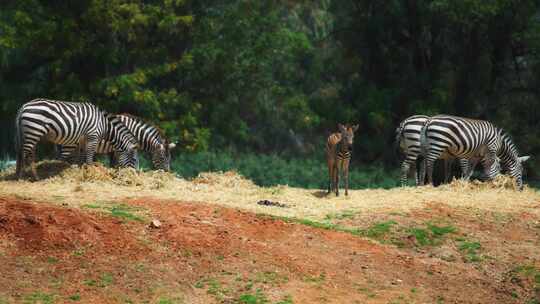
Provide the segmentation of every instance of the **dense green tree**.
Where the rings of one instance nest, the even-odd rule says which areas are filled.
[[[390,147],[395,126],[408,115],[446,113],[491,120],[514,135],[523,152],[535,155],[540,149],[539,120],[540,102],[540,3],[533,0],[320,0],[308,1],[200,0],[114,0],[52,1],[29,0],[25,1],[2,1],[0,7],[0,153],[11,153],[11,126],[17,109],[24,102],[36,97],[93,101],[108,111],[133,113],[156,123],[172,138],[181,141],[181,151],[222,150],[320,156],[323,139],[340,122],[360,123],[354,161],[366,163],[381,162],[395,167],[396,156]],[[540,169],[540,160],[533,160],[530,166]]]

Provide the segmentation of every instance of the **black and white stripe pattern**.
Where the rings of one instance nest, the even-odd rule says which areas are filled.
[[[519,156],[517,147],[514,143],[509,134],[504,131],[503,129],[499,129],[499,135],[501,139],[502,143],[500,150],[498,152],[498,156],[500,159],[503,172],[508,173],[512,177],[516,179],[516,183],[519,189],[523,189],[523,167],[522,163],[529,159],[531,156]]]
[[[17,161],[17,176],[21,179],[27,159],[31,160],[33,178],[38,179],[34,161],[37,143],[43,138],[55,144],[76,146],[84,142],[85,147],[84,151],[86,163],[91,163],[93,159],[98,143],[103,139],[108,137],[116,150],[122,152],[122,156],[119,161],[126,165],[133,162],[137,146],[137,142],[121,121],[114,116],[104,112],[94,105],[89,103],[80,103],[50,100],[46,99],[34,99],[20,107],[15,121]]]
[[[152,159],[153,169],[160,170],[170,171],[171,150],[177,145],[170,142],[157,127],[145,122],[139,118],[128,114],[120,114],[115,116],[121,121],[136,138],[138,142],[140,150],[144,151],[150,154]],[[109,140],[101,140],[97,147],[97,154],[108,154],[114,152],[114,148]],[[76,146],[61,146],[60,159],[68,160],[73,151],[76,150]]]
[[[499,160],[497,154],[502,145],[502,141],[497,128],[490,122],[446,115],[440,115],[429,118],[420,133],[421,148],[426,164],[427,175],[428,183],[432,183],[433,167],[435,160],[450,156],[465,159],[480,159],[484,167],[484,172],[488,179],[493,178],[500,173],[500,169]],[[467,176],[471,173],[467,170]]]
[[[420,135],[423,126],[426,124],[430,117],[425,115],[415,115],[409,117],[402,121],[396,130],[395,143],[400,152],[404,154],[405,156],[401,164],[401,185],[405,186],[407,182],[409,172],[413,169],[416,185],[420,185],[424,183],[425,173],[425,167],[424,162],[420,162],[420,172],[418,172],[416,167],[418,158],[421,154]],[[454,157],[444,152],[440,159],[444,159],[445,177],[445,182],[450,182],[451,178],[451,167],[454,161]],[[466,159],[459,159],[460,167],[462,171],[462,177],[468,179],[472,173],[474,163]]]

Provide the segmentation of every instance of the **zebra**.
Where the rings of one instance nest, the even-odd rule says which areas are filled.
[[[519,190],[523,190],[523,162],[527,161],[531,156],[519,156],[518,150],[512,139],[509,134],[502,129],[499,129],[498,132],[502,142],[502,145],[499,151],[498,155],[500,159],[503,172],[507,173],[516,180],[516,184]]]
[[[137,138],[140,150],[144,151],[151,154],[152,163],[154,169],[159,170],[170,171],[171,149],[176,148],[176,143],[170,142],[164,135],[160,129],[144,121],[138,117],[124,113],[116,115],[126,126],[133,135]],[[114,148],[109,140],[103,140],[98,143],[96,154],[111,154],[111,165],[115,165],[114,152]],[[60,146],[58,154],[58,158],[62,160],[68,160],[77,146]]]
[[[348,196],[349,178],[349,164],[352,152],[354,134],[358,129],[359,125],[354,125],[354,126],[338,124],[339,132],[333,133],[327,138],[326,151],[329,174],[328,194],[334,190],[337,196],[339,196],[339,184],[340,172],[343,171],[345,182],[345,195]]]
[[[401,186],[406,186],[409,171],[412,169],[414,173],[416,185],[420,185],[424,184],[425,172],[425,162],[420,162],[420,174],[417,170],[417,158],[421,156],[420,133],[423,127],[430,117],[425,115],[413,115],[403,120],[395,131],[395,146],[397,150],[405,155],[405,157],[401,164],[401,179],[400,177]],[[462,173],[462,179],[469,180],[479,159],[478,157],[464,158],[460,158],[459,163]],[[443,153],[440,159],[444,160],[444,182],[447,183],[451,181],[451,168],[455,158],[447,153]]]
[[[502,141],[497,127],[487,121],[471,119],[447,115],[438,115],[428,119],[422,128],[420,134],[421,151],[424,158],[427,174],[427,180],[428,184],[432,184],[433,167],[435,160],[440,159],[446,155],[450,155],[458,158],[467,159],[474,158],[476,163],[479,159],[484,167],[484,172],[488,179],[491,179],[500,173],[500,166],[499,159],[497,155],[502,145]],[[463,170],[466,175],[472,174],[472,170]]]
[[[27,160],[30,160],[34,180],[38,180],[35,164],[35,152],[37,144],[42,138],[57,144],[68,145],[77,145],[84,142],[85,163],[91,163],[93,159],[99,141],[105,138],[109,138],[115,149],[120,152],[119,161],[123,166],[134,166],[138,144],[136,140],[119,118],[103,111],[91,103],[80,103],[37,98],[22,105],[17,114],[15,122],[15,147],[17,154],[17,162],[16,175],[21,180]]]

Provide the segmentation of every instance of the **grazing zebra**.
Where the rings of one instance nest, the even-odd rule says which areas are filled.
[[[88,103],[80,103],[41,99],[35,99],[24,104],[18,111],[15,124],[15,146],[17,153],[17,175],[19,179],[22,177],[27,160],[31,161],[32,174],[34,179],[38,179],[37,173],[34,161],[37,143],[43,138],[54,143],[64,145],[77,145],[81,142],[85,142],[84,146],[85,162],[91,164],[99,141],[105,138],[109,138],[115,149],[120,152],[119,162],[125,166],[134,166],[135,155],[138,145],[136,140],[123,123],[115,116],[102,111],[95,105]]]
[[[420,163],[420,172],[419,174],[416,167],[417,159],[421,155],[420,134],[422,128],[428,120],[430,116],[420,115],[414,115],[403,120],[400,124],[398,128],[396,128],[395,145],[405,156],[405,157],[401,165],[401,185],[406,186],[409,171],[412,169],[414,173],[416,185],[421,185],[424,183],[425,173],[424,161]],[[444,161],[444,169],[445,183],[450,182],[451,176],[451,167],[454,160],[454,157],[444,152],[441,157]],[[462,172],[462,176],[467,179],[470,177],[469,172],[472,174],[471,162],[466,159],[460,159],[459,161]]]
[[[445,154],[464,159],[475,159],[475,163],[480,158],[484,168],[484,172],[488,179],[493,178],[500,173],[499,158],[496,156],[502,145],[501,137],[497,128],[489,122],[447,115],[439,115],[430,118],[421,129],[420,136],[421,148],[425,163],[427,172],[427,180],[430,185],[432,183],[433,167],[435,160],[442,158]],[[469,177],[472,173],[472,169],[467,169],[462,172]]]
[[[523,188],[523,167],[522,163],[528,160],[531,156],[519,156],[518,150],[516,146],[513,142],[509,134],[504,131],[503,129],[499,129],[498,131],[502,142],[502,145],[498,153],[498,157],[500,158],[502,168],[504,173],[508,172],[511,177],[515,178],[517,186],[521,191]]]
[[[145,122],[139,118],[128,114],[121,114],[116,115],[126,126],[129,130],[138,140],[140,150],[144,151],[151,154],[152,163],[154,169],[168,171],[170,170],[171,150],[177,145],[169,141],[158,128]],[[98,143],[96,154],[110,154],[114,152],[114,148],[109,140],[103,140]],[[59,158],[62,160],[68,160],[77,146],[61,146],[59,154]],[[111,165],[115,164],[114,155],[111,156]]]
[[[330,135],[327,140],[326,149],[327,161],[329,173],[329,178],[328,193],[330,193],[333,189],[338,197],[339,193],[339,183],[340,173],[343,172],[345,181],[345,195],[348,195],[349,173],[349,164],[352,152],[354,133],[358,129],[358,125],[354,125],[354,126],[338,124],[339,131]]]

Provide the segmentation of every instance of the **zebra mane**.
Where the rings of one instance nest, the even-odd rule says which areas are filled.
[[[169,142],[168,138],[165,135],[163,130],[156,125],[142,118],[129,113],[123,113],[119,114],[116,114],[120,116],[125,116],[138,122],[148,126],[157,130],[160,137],[163,141],[163,145],[167,145]]]
[[[512,154],[511,156],[515,157],[519,157],[519,152],[517,146],[514,142],[512,136],[502,128],[498,128],[498,132],[502,142],[503,142],[503,151],[506,155],[508,153]]]

